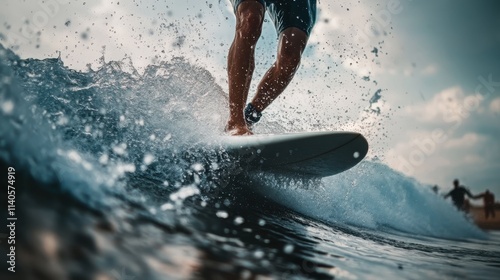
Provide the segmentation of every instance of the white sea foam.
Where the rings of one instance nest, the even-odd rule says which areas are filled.
[[[399,231],[413,234],[444,238],[485,238],[486,234],[479,229],[468,220],[464,214],[458,211],[447,201],[433,192],[429,187],[399,173],[379,162],[364,161],[357,166],[343,173],[323,179],[320,185],[316,182],[307,188],[296,188],[292,186],[275,185],[268,183],[259,185],[258,190],[267,197],[294,210],[311,217],[330,223],[340,225],[349,225],[383,231]]]

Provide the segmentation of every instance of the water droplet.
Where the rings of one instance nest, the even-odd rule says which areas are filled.
[[[109,159],[109,158],[108,154],[103,154],[99,159],[99,163],[103,165],[107,164]]]
[[[126,151],[127,147],[128,146],[124,143],[122,143],[113,147],[112,148],[112,149],[114,153],[120,155],[124,155]]]
[[[218,170],[219,169],[219,165],[215,162],[212,162],[211,165],[211,169],[214,170]]]
[[[192,196],[200,193],[200,190],[194,185],[191,185],[187,186],[180,188],[177,192],[170,194],[170,199],[173,201],[180,201]]]
[[[244,223],[244,218],[240,217],[236,217],[234,220],[234,224],[237,225],[242,225],[240,224]]]
[[[228,218],[229,215],[228,214],[226,211],[224,211],[220,210],[222,211],[217,211],[216,214],[217,217],[222,218]]]
[[[172,136],[170,133],[166,135],[163,139],[164,142],[169,140],[173,137]]]
[[[1,108],[4,113],[4,114],[8,115],[12,113],[14,108],[15,107],[13,102],[9,100],[2,103]]]
[[[294,249],[294,245],[290,244],[287,244],[283,249],[284,253],[288,254],[292,253]]]
[[[155,159],[154,155],[150,154],[146,154],[144,157],[143,161],[145,165],[150,165]]]
[[[170,203],[166,203],[162,205],[161,205],[160,209],[163,211],[170,210],[174,209],[174,205]]]
[[[254,252],[254,257],[259,259],[263,257],[264,257],[265,254],[264,253],[262,250],[258,250]]]
[[[192,165],[191,168],[192,169],[197,172],[202,172],[204,169],[203,165],[200,163],[196,163]]]

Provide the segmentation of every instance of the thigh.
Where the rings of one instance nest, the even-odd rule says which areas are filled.
[[[295,27],[305,32],[307,36],[309,36],[316,21],[316,0],[297,0],[293,1],[289,0],[266,0],[266,4],[267,10],[271,18],[274,22],[278,35],[279,35],[286,29],[290,27]]]

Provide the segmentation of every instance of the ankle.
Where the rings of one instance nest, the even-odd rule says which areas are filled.
[[[248,103],[244,111],[245,119],[247,125],[252,125],[258,122],[260,119],[262,115],[263,114],[259,111],[257,109],[252,103]]]

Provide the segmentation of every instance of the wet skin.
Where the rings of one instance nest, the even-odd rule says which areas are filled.
[[[243,110],[246,103],[255,65],[255,47],[261,34],[263,21],[265,13],[265,9],[259,2],[248,0],[239,4],[236,14],[236,29],[235,36],[229,51],[228,57],[229,103],[230,114],[225,131],[231,135],[253,135],[245,122]],[[301,56],[307,43],[308,36],[304,31],[291,26],[280,33],[276,60],[263,77],[258,86],[256,94],[251,103],[260,113],[266,108],[281,94],[291,81],[300,64]]]

